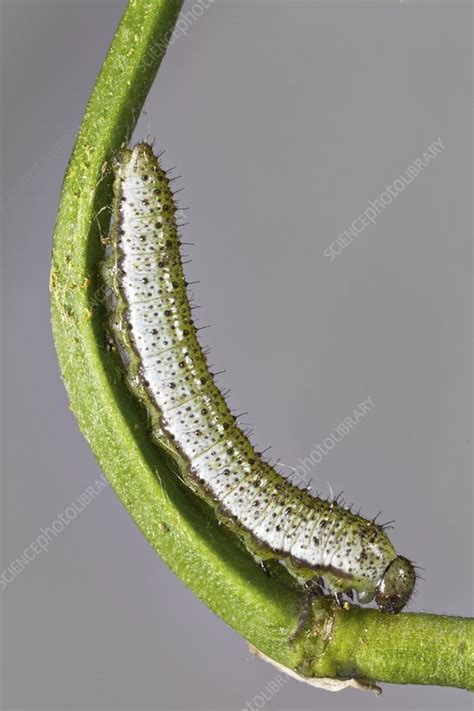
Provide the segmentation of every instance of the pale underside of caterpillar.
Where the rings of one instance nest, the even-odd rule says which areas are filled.
[[[174,198],[165,172],[148,144],[142,142],[131,149],[124,149],[114,158],[114,193],[111,231],[102,270],[108,293],[109,326],[123,362],[127,384],[147,409],[153,438],[174,455],[186,484],[213,507],[219,519],[237,533],[253,556],[261,561],[280,560],[300,582],[322,577],[328,589],[335,594],[356,591],[359,602],[366,603],[374,599],[381,610],[397,612],[408,602],[415,584],[415,571],[409,560],[398,555],[381,526],[332,501],[323,500],[292,484],[261,458],[238,425],[210,372],[193,323],[182,264]]]

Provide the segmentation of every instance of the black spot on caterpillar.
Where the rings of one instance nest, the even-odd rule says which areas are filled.
[[[413,566],[407,558],[398,555],[381,526],[334,502],[323,500],[292,484],[261,458],[238,425],[210,372],[193,323],[181,261],[178,230],[175,219],[176,207],[168,179],[149,145],[142,143],[119,152],[114,160],[114,189],[112,226],[102,271],[108,294],[109,325],[125,367],[127,384],[147,409],[153,438],[187,464],[184,473],[186,484],[213,507],[219,519],[237,533],[254,556],[261,561],[273,559],[284,562],[291,573],[301,581],[322,577],[333,595],[355,591],[361,604],[374,600],[382,611],[398,612],[406,605],[413,591],[416,576]]]

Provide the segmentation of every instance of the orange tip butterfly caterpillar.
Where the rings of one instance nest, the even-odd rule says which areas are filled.
[[[408,603],[414,588],[416,576],[412,563],[395,551],[382,526],[355,513],[334,501],[323,500],[289,482],[258,454],[239,426],[210,372],[193,323],[182,264],[174,198],[165,172],[148,144],[139,142],[133,149],[123,149],[113,158],[114,190],[112,224],[102,271],[106,286],[110,329],[124,365],[127,385],[147,409],[153,439],[175,456],[186,484],[213,507],[219,520],[234,531],[257,560],[282,562],[302,585],[322,579],[326,588],[341,602],[341,595],[355,592],[360,603],[375,601],[381,611],[398,612]]]

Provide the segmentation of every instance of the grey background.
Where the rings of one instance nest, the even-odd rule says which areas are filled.
[[[220,382],[232,388],[232,406],[248,412],[259,442],[288,465],[295,465],[369,394],[377,408],[313,470],[315,489],[340,491],[370,516],[383,509],[383,519],[397,519],[392,541],[426,570],[410,609],[470,615],[472,595],[471,362],[471,77],[471,4],[460,2],[252,2],[219,0],[171,48],[151,92],[135,138],[157,137],[157,147],[167,149],[165,165],[178,165],[191,224],[183,232],[195,245],[189,278],[202,280],[197,292],[214,363],[228,371]],[[5,0],[1,3],[3,315],[3,570],[100,475],[98,467],[70,412],[59,375],[49,327],[48,278],[51,241],[60,184],[83,109],[124,6],[122,0]],[[242,639],[202,605],[159,560],[108,487],[1,594],[4,709],[159,709],[241,709],[266,687],[277,671],[250,656]],[[352,691],[333,695],[290,681],[264,706],[268,709],[468,709],[472,701],[466,692],[451,689],[386,686],[382,699]],[[447,148],[332,264],[322,251],[416,158],[439,136]]]

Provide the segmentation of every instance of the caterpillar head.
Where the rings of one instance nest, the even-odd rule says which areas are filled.
[[[413,592],[415,586],[416,576],[414,568],[411,562],[406,558],[402,556],[397,556],[388,566],[378,584],[376,589],[375,600],[379,609],[384,612],[400,612],[405,606],[409,600]]]

